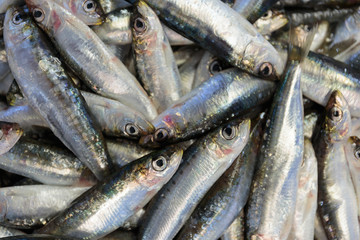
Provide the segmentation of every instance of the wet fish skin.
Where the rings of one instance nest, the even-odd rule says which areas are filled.
[[[11,123],[3,122],[0,121],[0,155],[1,155],[9,151],[18,141],[19,140],[23,133],[23,129],[21,129],[19,125],[15,123]]]
[[[104,23],[98,26],[91,27],[92,29],[100,38],[103,42],[107,44],[118,45],[127,45],[132,43],[132,39],[131,22],[130,20],[132,12],[127,9],[118,9],[106,15]]]
[[[62,236],[58,236],[42,234],[32,234],[30,235],[22,235],[7,237],[3,238],[6,240],[76,240],[75,238],[71,238]]]
[[[104,18],[104,13],[101,7],[97,2],[98,1],[90,0],[50,0],[55,2],[67,10],[82,21],[87,25],[98,25],[100,24],[104,21],[103,16]]]
[[[180,76],[170,44],[162,28],[162,26],[155,12],[143,1],[139,1],[135,6],[135,11],[132,22],[133,42],[133,47],[139,80],[143,83],[145,90],[147,90],[159,113],[163,112],[166,109],[182,96],[181,81]]]
[[[0,238],[2,238],[11,236],[24,235],[24,233],[18,230],[4,227],[0,226]]]
[[[38,19],[37,24],[47,33],[64,60],[77,74],[89,88],[100,95],[114,99],[142,113],[151,120],[157,116],[156,109],[144,90],[136,79],[128,70],[124,65],[107,47],[101,40],[88,26],[54,2],[43,0],[27,0],[27,5],[32,13],[35,8],[42,12],[43,19]]]
[[[205,52],[202,50],[194,52],[193,53],[190,59],[179,67],[180,77],[181,75],[182,96],[183,96],[189,93],[194,87],[195,82],[197,79],[197,69],[199,66],[201,59],[204,54],[204,53]]]
[[[124,0],[98,0],[102,8],[106,14],[111,12],[115,10],[120,8],[124,8],[131,7],[131,4]]]
[[[245,219],[244,210],[242,210],[240,214],[233,222],[224,233],[221,238],[221,240],[244,240],[245,238],[244,227]]]
[[[173,239],[182,226],[190,216],[193,211],[202,198],[215,182],[226,170],[240,153],[244,147],[248,140],[250,128],[250,120],[241,121],[235,120],[226,125],[220,127],[203,137],[199,139],[184,152],[183,162],[174,176],[161,190],[151,202],[144,218],[144,221],[140,227],[140,232],[139,239],[145,240],[150,239],[154,240]]]
[[[0,214],[0,221],[2,225],[17,228],[24,229],[35,228],[43,225],[48,222],[50,218],[54,216],[61,211],[67,208],[73,200],[88,189],[90,187],[69,187],[61,186],[39,185],[29,185],[27,186],[18,186],[14,187],[0,188],[1,209]]]
[[[85,239],[97,239],[110,233],[118,228],[130,217],[138,210],[145,206],[148,202],[174,174],[180,163],[183,151],[181,149],[167,148],[162,151],[148,155],[128,165],[110,177],[105,181],[99,183],[83,194],[75,200],[72,206],[53,219],[46,225],[37,231],[39,233],[55,234],[59,235]]]
[[[316,216],[318,187],[318,176],[317,161],[313,147],[310,139],[305,138],[304,145],[304,154],[303,161],[299,173],[299,179],[297,195],[296,204],[296,208],[292,228],[289,235],[287,239],[289,240],[296,239],[314,239],[314,225]]]
[[[288,22],[288,20],[284,13],[274,10],[268,10],[265,14],[256,21],[255,20],[254,25],[259,33],[263,35],[270,35],[271,33],[276,31],[280,29],[285,26]]]
[[[25,0],[3,0],[2,2],[1,0],[0,7],[0,14],[6,13],[7,9],[12,6],[20,6],[25,5]]]
[[[232,68],[214,76],[200,85],[182,98],[169,108],[162,113],[152,122],[156,129],[157,129],[153,135],[140,138],[140,143],[144,145],[168,144],[193,138],[202,134],[220,125],[226,121],[229,121],[243,114],[248,110],[266,102],[272,97],[275,89],[275,83],[272,81],[265,81],[237,69]]]
[[[270,9],[277,1],[278,0],[236,0],[233,6],[232,7],[234,10],[240,14],[250,22],[250,23],[254,23]]]
[[[285,65],[276,51],[256,30],[249,22],[223,2],[216,0],[210,0],[206,1],[202,0],[190,1],[192,2],[177,0],[145,0],[159,15],[160,19],[170,27],[187,38],[197,43],[217,56],[227,61],[232,65],[243,69],[253,74],[259,75],[268,78],[279,78],[284,69]]]
[[[7,76],[6,75],[10,73],[10,69],[7,60],[7,55],[5,49],[4,41],[2,40],[0,40],[0,79],[2,79]],[[1,23],[0,22],[1,26],[3,26],[3,23]]]
[[[349,135],[351,124],[350,110],[344,97],[340,91],[334,91],[331,96],[326,107],[326,114],[320,130],[313,140],[313,144],[318,164],[318,212],[326,233],[328,239],[359,239],[359,228],[357,214],[357,205],[355,192],[353,187],[343,144]]]
[[[56,136],[95,174],[97,178],[101,179],[111,171],[111,163],[108,158],[102,135],[98,128],[89,115],[86,104],[80,93],[72,84],[65,72],[60,61],[53,53],[45,37],[29,16],[25,15],[20,9],[11,8],[6,12],[4,36],[9,65],[22,92],[32,108],[42,116]]]
[[[291,61],[288,66],[284,75],[283,81],[275,94],[266,125],[261,148],[251,188],[246,215],[246,238],[257,239],[286,239],[290,232],[296,204],[296,197],[298,182],[298,175],[303,155],[304,142],[303,131],[303,123],[304,115],[302,95],[300,81],[302,73],[302,69],[300,63],[301,59],[295,59],[295,61]],[[302,56],[306,56],[307,52],[305,50]]]
[[[263,119],[258,121],[251,133],[248,142],[240,154],[225,172],[210,189],[196,208],[175,239],[178,240],[196,240],[215,240],[220,238],[225,231],[240,214],[247,201],[254,170],[258,153],[260,147],[263,124]]]

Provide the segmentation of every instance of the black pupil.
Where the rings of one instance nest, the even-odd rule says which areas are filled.
[[[268,13],[265,13],[264,16],[265,18],[268,17]]]
[[[339,117],[339,115],[340,115],[338,110],[334,110],[333,113],[334,118],[335,117]]]
[[[225,133],[229,136],[231,136],[232,132],[232,128],[228,127],[226,128],[225,129]]]
[[[156,161],[156,165],[159,167],[163,167],[164,163],[165,162],[161,159],[160,159]]]
[[[359,150],[358,151],[357,150],[355,154],[357,158],[360,158],[360,150]]]
[[[34,13],[34,17],[37,18],[41,17],[42,16],[42,12],[37,10],[35,10]]]
[[[222,70],[220,65],[217,61],[213,63],[212,67],[211,71],[212,69],[212,72],[220,72]]]
[[[22,17],[20,13],[18,13],[15,17],[15,21],[17,21],[17,22],[23,19],[22,18]]]
[[[89,3],[87,3],[87,9],[92,9],[94,6],[95,5],[91,2]]]
[[[159,139],[162,139],[164,136],[164,134],[160,131],[157,135],[158,140]]]
[[[262,70],[262,74],[266,76],[270,73],[270,70],[268,66],[267,66]]]
[[[129,129],[130,133],[133,134],[136,132],[135,127],[131,126]]]
[[[138,29],[142,29],[144,26],[143,21],[139,19],[137,19],[135,25],[136,23],[136,26]]]

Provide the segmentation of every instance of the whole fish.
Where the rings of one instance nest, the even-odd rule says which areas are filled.
[[[232,68],[224,71],[216,75],[203,83],[184,96],[172,106],[159,115],[153,122],[156,129],[155,134],[141,138],[140,142],[145,145],[178,142],[196,137],[220,125],[225,122],[242,115],[248,110],[266,102],[271,98],[275,89],[275,83],[271,81],[265,81],[237,69]]]
[[[348,163],[351,177],[357,199],[357,203],[358,217],[360,220],[360,140],[357,136],[353,136],[349,138],[349,139],[345,144],[345,151],[347,162]]]
[[[146,93],[137,80],[127,69],[124,65],[107,47],[101,40],[87,25],[67,11],[55,2],[43,0],[28,0],[27,4],[37,23],[50,37],[65,61],[84,82],[90,88],[94,91],[104,96],[117,100],[130,107],[142,113],[150,119],[156,118],[157,113],[155,108]]]
[[[18,124],[3,122],[0,121],[0,155],[1,155],[8,152],[18,141],[22,135],[23,131]]]
[[[104,12],[102,10],[100,5],[94,0],[50,0],[57,3],[73,14],[75,16],[85,23],[87,25],[98,25],[102,23],[103,21]]]
[[[286,239],[290,232],[296,205],[296,198],[298,186],[298,174],[302,160],[304,148],[303,126],[304,114],[301,86],[300,82],[302,73],[301,61],[306,57],[312,38],[311,33],[301,41],[297,42],[293,32],[291,38],[293,45],[301,47],[301,52],[295,54],[291,54],[289,58],[289,63],[285,72],[283,80],[275,94],[266,124],[263,137],[263,141],[259,155],[257,166],[255,171],[250,194],[246,216],[246,237],[250,239]]]
[[[245,218],[244,211],[243,209],[240,214],[233,222],[224,233],[221,238],[221,240],[243,240],[245,239],[244,228],[244,222]]]
[[[226,4],[218,0],[210,0],[206,1],[200,0],[194,0],[190,2],[179,0],[146,0],[145,2],[157,12],[161,20],[169,26],[185,37],[195,42],[215,55],[227,61],[234,66],[241,68],[249,72],[265,78],[279,78],[283,71],[285,63],[280,57],[276,50],[265,40],[247,20]],[[132,0],[129,2],[136,2]]]
[[[189,240],[201,239],[206,240],[217,240],[240,214],[242,209],[246,203],[248,198],[251,183],[256,162],[257,155],[260,145],[262,126],[263,121],[259,120],[249,137],[249,141],[246,145],[241,153],[229,168],[217,181],[206,194],[195,210],[185,224],[175,239],[180,240],[188,239]]]
[[[97,184],[74,201],[70,208],[64,211],[42,228],[37,231],[39,233],[53,234],[85,239],[97,239],[102,237],[117,229],[130,217],[138,210],[145,206],[148,202],[176,172],[181,160],[183,151],[180,149],[168,148],[160,152],[148,155],[128,165],[104,181]]]
[[[162,28],[162,26],[155,12],[143,1],[139,1],[135,6],[135,12],[133,18],[133,25],[132,29],[133,33],[133,46],[137,70],[139,77],[139,79],[143,84],[159,113],[163,112],[166,109],[182,96],[181,81],[180,76],[170,44]]]
[[[14,187],[0,188],[0,204],[1,208],[0,215],[0,221],[1,225],[17,228],[27,229],[42,226],[48,222],[50,218],[54,217],[57,214],[68,207],[73,200],[88,189],[90,187],[67,187],[61,186],[39,185],[30,185],[28,186],[18,186]]]
[[[151,123],[147,121],[143,115],[117,101],[100,96],[89,92],[81,91],[81,95],[84,97],[85,101],[89,107],[89,111],[97,122],[102,132],[109,136],[126,137],[126,138],[137,139],[142,136],[150,134],[154,131],[154,127]],[[50,125],[44,121],[39,114],[38,114],[28,105],[22,105],[7,108],[7,109],[0,111],[0,121],[14,122],[24,127],[32,125],[47,127]]]
[[[303,161],[299,173],[299,178],[295,212],[294,217],[292,228],[289,235],[287,239],[289,240],[298,239],[314,239],[314,225],[316,216],[318,187],[317,162],[314,150],[310,140],[305,137],[304,146],[304,154]]]
[[[226,125],[218,128],[207,135],[199,139],[185,151],[182,164],[172,179],[166,184],[152,201],[146,212],[143,223],[140,227],[140,234],[139,239],[145,240],[149,239],[154,240],[173,239],[182,226],[190,216],[201,199],[216,181],[226,170],[240,153],[246,144],[248,140],[250,128],[250,120],[245,120],[240,122],[236,120]]]
[[[347,139],[351,125],[350,109],[344,97],[340,91],[334,91],[330,97],[329,101],[326,107],[326,115],[321,127],[320,131],[318,131],[313,140],[313,144],[318,164],[318,212],[326,233],[328,239],[360,239],[359,232],[357,201],[354,188],[352,182],[343,144]]]
[[[43,34],[30,17],[20,10],[15,8],[11,8],[6,12],[4,37],[9,65],[23,94],[25,95],[29,104],[47,123],[56,136],[100,179],[109,173],[111,169],[111,163],[108,158],[102,135],[88,113],[87,106],[79,92],[72,84],[65,72],[60,61],[53,53],[48,42]]]

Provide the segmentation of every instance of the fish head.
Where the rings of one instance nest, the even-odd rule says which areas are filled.
[[[275,80],[280,79],[285,67],[286,62],[271,44],[264,39],[263,41],[259,40],[255,40],[250,42],[246,47],[244,53],[244,57],[241,62],[243,66],[251,72],[265,79],[270,80]]]
[[[72,15],[58,4],[52,1],[42,0],[26,0],[26,3],[34,19],[38,26],[39,26],[46,32],[54,34],[61,29],[66,18],[65,18],[64,14]]]
[[[288,22],[288,20],[285,14],[275,10],[268,10],[265,14],[254,23],[254,25],[257,29],[260,34],[265,35],[270,34],[273,32],[285,26]]]
[[[159,183],[165,184],[175,173],[179,166],[182,159],[183,150],[177,147],[169,147],[164,150],[154,154],[149,158],[146,164],[146,171],[143,172],[143,175],[140,181],[142,184],[148,188],[151,188],[155,186],[159,186]]]
[[[148,121],[143,117],[139,116],[135,116],[135,117],[130,119],[130,118],[125,120],[124,125],[124,132],[128,137],[137,139],[143,136],[146,136],[153,133],[154,131],[154,126]]]
[[[157,16],[153,10],[143,1],[139,1],[135,6],[135,9],[132,18],[132,29],[134,38],[134,42],[137,47],[141,46],[145,47],[159,41],[158,34],[162,33],[162,29],[161,24]]]
[[[0,154],[3,154],[10,150],[18,141],[22,135],[23,131],[18,124],[14,123],[0,122]]]
[[[22,8],[16,7],[10,7],[7,11],[5,16],[4,25],[4,39],[6,39],[5,45],[6,43],[7,48],[15,47],[18,43],[24,41],[24,40],[29,38],[34,34],[33,29],[34,24],[31,19],[30,16],[25,13]]]
[[[325,132],[327,136],[327,140],[330,142],[336,142],[341,141],[347,137],[350,131],[351,125],[351,117],[349,108],[348,104],[346,100],[340,91],[337,90],[332,93],[328,102],[326,106],[326,114],[324,126]]]
[[[356,168],[354,169],[359,169],[360,172],[360,138],[359,138],[356,136],[351,136],[348,141],[346,146],[346,150],[347,157],[350,161],[351,159],[352,166]],[[347,147],[348,146],[349,144],[349,147]]]
[[[104,20],[104,15],[105,15],[102,9],[100,4],[99,4],[94,0],[67,0],[68,4],[68,10],[75,16],[82,20],[85,24],[90,25],[100,25]],[[63,0],[60,1],[63,2]]]
[[[214,134],[211,139],[204,144],[216,155],[214,159],[220,159],[227,155],[234,155],[235,158],[241,151],[249,140],[249,136],[250,132],[251,122],[249,119],[241,120],[237,119],[226,124],[218,128],[210,134]]]

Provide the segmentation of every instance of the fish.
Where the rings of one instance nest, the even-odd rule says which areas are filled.
[[[262,17],[255,21],[253,25],[254,25],[259,33],[265,36],[270,34],[280,29],[281,29],[289,23],[288,19],[284,13],[280,11],[274,10],[269,10],[265,13],[264,13]]]
[[[263,119],[259,119],[249,137],[249,140],[243,150],[221,177],[216,181],[201,201],[176,237],[176,240],[194,239],[212,240],[216,240],[220,238],[228,227],[232,224],[241,212],[248,199],[250,187],[257,158],[257,153],[260,148]]]
[[[2,238],[12,236],[24,235],[24,233],[18,230],[4,227],[2,226],[0,226],[0,237]]]
[[[313,147],[310,139],[305,138],[304,143],[304,154],[303,161],[299,173],[299,178],[297,195],[295,211],[293,223],[290,233],[287,239],[291,240],[294,239],[314,239],[314,227],[316,215],[317,206],[318,184],[318,176],[317,161]]]
[[[197,77],[196,75],[197,73],[197,69],[204,54],[204,51],[197,51],[192,54],[191,58],[179,67],[179,70],[181,78],[182,96],[183,96],[189,93],[194,87],[195,82]]]
[[[358,217],[359,220],[360,218],[360,166],[359,162],[360,158],[360,140],[359,138],[355,136],[351,136],[347,141],[345,144],[345,153],[350,172],[351,178],[355,191],[357,203]]]
[[[318,164],[318,210],[317,210],[328,239],[359,239],[359,231],[357,203],[354,187],[351,178],[350,172],[346,158],[343,144],[347,139],[351,125],[351,119],[350,110],[346,101],[340,91],[334,91],[331,96],[326,107],[326,114],[320,129],[316,134],[313,140],[313,144]]]
[[[145,2],[158,13],[160,19],[168,26],[187,38],[193,41],[217,56],[225,60],[234,66],[267,79],[275,79],[280,77],[285,67],[285,63],[271,44],[260,35],[256,30],[247,20],[226,4],[217,0],[210,0],[206,1],[198,0],[189,2],[176,0],[146,0]]]
[[[169,107],[182,96],[181,82],[180,75],[170,44],[162,28],[162,26],[155,12],[143,1],[138,1],[135,6],[135,10],[132,23],[133,40],[133,50],[134,50],[136,66],[139,77],[139,79],[143,84],[159,113],[160,113]]]
[[[126,8],[131,7],[131,4],[124,0],[98,0],[99,3],[106,14],[110,13],[118,9],[122,8]]]
[[[50,0],[55,2],[67,10],[82,21],[87,25],[100,25],[104,21],[103,17],[104,13],[100,5],[94,0]]]
[[[1,208],[0,215],[0,219],[1,225],[21,229],[30,229],[42,226],[48,222],[50,218],[51,218],[68,207],[72,201],[84,192],[90,188],[88,187],[76,187],[62,186],[40,185],[30,185],[26,186],[21,186],[0,188],[0,204]]]
[[[7,153],[18,141],[23,134],[23,130],[18,124],[5,122],[0,121],[0,155]]]
[[[157,116],[156,109],[146,93],[137,80],[127,69],[121,61],[114,55],[94,32],[85,24],[70,13],[54,2],[43,0],[28,0],[27,4],[36,22],[49,36],[55,46],[65,61],[90,89],[103,96],[117,100],[126,105],[140,112],[150,119],[152,119]]]
[[[245,239],[244,228],[244,222],[245,218],[244,211],[243,209],[240,214],[233,222],[224,233],[221,238],[221,240],[243,240]]]
[[[276,85],[274,81],[266,81],[246,73],[238,69],[230,68],[214,76],[200,85],[176,102],[169,108],[162,113],[155,119],[151,122],[157,130],[151,135],[140,138],[140,144],[153,146],[174,143],[186,140],[200,136],[226,122],[243,115],[249,110],[268,101],[274,93]]]
[[[302,73],[302,67],[301,63],[308,53],[311,42],[313,38],[314,32],[310,32],[302,39],[296,39],[296,31],[292,31],[290,36],[292,45],[300,47],[302,51],[294,53],[291,49],[289,54],[288,64],[284,74],[283,79],[275,94],[266,123],[260,152],[251,188],[248,205],[246,212],[246,238],[251,239],[286,239],[290,232],[295,210],[298,185],[299,172],[303,156],[304,148],[303,126],[304,114],[302,94],[300,81]],[[281,211],[279,215],[279,208]]]
[[[243,121],[235,120],[232,122],[216,129],[196,141],[184,152],[184,156],[181,164],[178,170],[172,178],[161,190],[152,201],[147,209],[142,223],[140,227],[140,232],[139,239],[145,240],[149,239],[154,240],[173,239],[190,216],[201,199],[216,181],[231,165],[235,159],[240,153],[248,141],[250,129],[250,120],[246,119]]]
[[[95,174],[99,180],[111,172],[111,164],[103,141],[103,137],[98,127],[91,117],[88,111],[87,106],[79,91],[74,87],[66,74],[61,62],[54,53],[51,48],[44,35],[29,16],[19,9],[11,8],[6,12],[4,37],[8,60],[10,68],[22,92],[31,106],[47,123],[56,136]]]
[[[270,9],[277,1],[278,0],[236,0],[232,7],[235,11],[242,15],[245,18],[251,23],[253,24]]]
[[[183,150],[178,148],[171,148],[171,147],[158,152],[150,154],[128,165],[115,173],[104,181],[100,182],[75,200],[70,207],[54,218],[47,224],[35,232],[45,234],[52,234],[84,239],[98,239],[110,233],[120,227],[130,217],[138,210],[145,206],[148,202],[176,172],[182,158]]]

